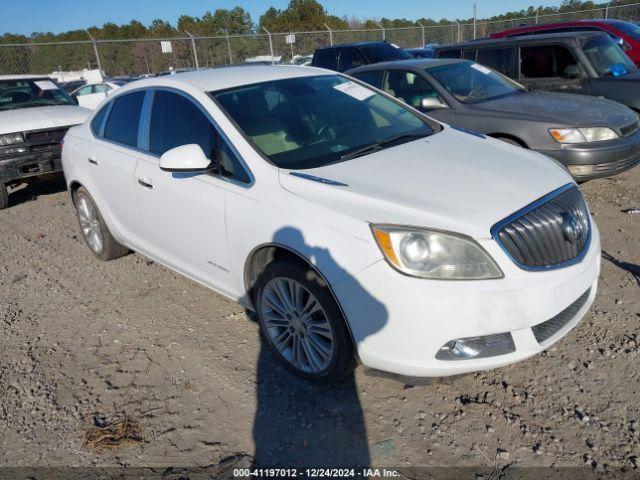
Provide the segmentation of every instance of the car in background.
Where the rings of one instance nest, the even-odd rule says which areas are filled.
[[[133,249],[255,311],[266,348],[289,369],[305,379],[326,383],[339,380],[353,370],[357,359],[371,368],[408,376],[447,376],[510,364],[538,354],[568,333],[586,313],[596,294],[601,254],[598,231],[579,190],[565,169],[537,153],[440,124],[392,97],[344,75],[319,69],[283,65],[221,68],[138,81],[119,89],[87,122],[69,131],[62,151],[65,176],[86,245],[101,260],[115,259]]]
[[[83,86],[87,84],[86,80],[81,79],[79,80],[74,80],[61,83],[60,82],[60,86],[65,92],[70,94],[74,91]]]
[[[311,66],[342,72],[364,65],[386,61],[399,60],[411,58],[409,54],[396,45],[386,42],[360,42],[351,44],[337,45],[317,49],[314,53]]]
[[[468,60],[452,59],[423,59],[380,63],[359,68],[346,73],[388,93],[420,111],[438,120],[540,152],[561,162],[579,182],[620,173],[640,163],[640,123],[637,113],[616,102],[587,96],[528,90],[512,80],[486,67]]]
[[[71,93],[71,97],[81,106],[93,110],[114,90],[119,88],[127,82],[115,81],[109,81],[101,83],[85,85],[77,89]]]
[[[290,63],[294,65],[305,66],[306,66],[310,65],[313,58],[313,55],[294,55]]]
[[[462,58],[474,61],[498,71],[529,88],[570,93],[577,93],[611,99],[640,112],[640,71],[624,52],[607,34],[586,32],[584,33],[559,33],[491,40],[481,40],[463,44],[445,45],[438,48],[438,58]]]
[[[413,58],[437,58],[437,48],[438,44],[429,44],[422,48],[409,48],[403,49]]]
[[[91,111],[77,106],[70,96],[48,77],[33,75],[0,76],[0,209],[7,208],[9,200],[8,187],[26,182],[37,176],[61,171],[61,142],[69,127],[82,123],[89,115]]]
[[[591,20],[581,20],[567,21],[545,24],[539,24],[522,26],[496,33],[491,34],[490,38],[496,39],[517,37],[525,35],[538,35],[550,33],[590,32],[603,32],[608,34],[615,42],[619,44],[632,61],[637,65],[640,65],[640,28],[637,24],[620,20],[598,19]]]

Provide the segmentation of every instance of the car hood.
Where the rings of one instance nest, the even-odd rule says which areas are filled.
[[[351,160],[317,168],[298,171],[280,170],[280,184],[289,192],[339,212],[368,222],[420,226],[458,232],[478,238],[490,238],[490,229],[495,223],[557,188],[572,182],[571,177],[559,164],[537,153],[490,138],[481,138],[446,126],[443,131],[426,138],[414,141]],[[318,177],[333,182],[340,182],[344,186],[301,178],[299,174]]]
[[[12,110],[4,110],[0,111],[0,134],[19,132],[67,126],[83,123],[92,111],[75,105],[60,105],[58,106],[50,106],[23,108]]]
[[[625,106],[612,101],[583,95],[537,91],[531,91],[508,96],[478,104],[472,104],[471,108],[479,113],[486,114],[492,113],[505,114],[541,121],[560,126],[608,126],[621,127],[630,123],[636,116],[634,112]]]

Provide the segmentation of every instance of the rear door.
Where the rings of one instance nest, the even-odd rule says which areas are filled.
[[[103,214],[108,216],[120,239],[124,239],[128,245],[137,250],[144,249],[144,233],[136,201],[134,185],[134,176],[139,155],[138,144],[138,137],[141,113],[146,91],[139,90],[116,97],[109,107],[105,123],[98,135],[86,161],[93,184],[89,189]]]
[[[243,187],[237,185],[248,178],[240,166],[235,152],[218,131],[208,113],[196,100],[181,92],[165,89],[155,89],[149,112],[148,152],[142,155],[136,174],[136,194],[149,243],[149,255],[184,274],[224,292],[230,291],[231,279],[231,263],[228,251],[226,221],[227,191]],[[221,167],[216,173],[185,173],[165,172],[159,169],[160,156],[171,148],[194,143],[199,145],[205,153]]]
[[[526,86],[534,89],[572,93],[589,94],[589,79],[582,66],[568,47],[560,44],[545,44],[541,45],[520,46],[519,80]]]

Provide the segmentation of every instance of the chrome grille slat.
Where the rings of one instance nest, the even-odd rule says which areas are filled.
[[[588,210],[581,194],[575,185],[568,185],[548,195],[495,225],[492,229],[492,235],[518,266],[531,270],[557,268],[579,260],[588,245],[591,233]],[[575,230],[578,234],[578,238],[571,238],[571,233]]]

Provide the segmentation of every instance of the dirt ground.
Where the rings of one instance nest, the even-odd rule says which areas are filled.
[[[238,465],[297,466],[375,465],[380,466],[481,466],[500,469],[530,466],[583,467],[579,472],[640,471],[640,367],[640,215],[623,214],[622,209],[640,206],[640,168],[614,178],[598,180],[581,185],[602,234],[603,264],[597,299],[591,311],[569,335],[541,355],[513,366],[429,384],[413,385],[393,379],[373,376],[359,367],[354,376],[336,387],[319,387],[302,382],[280,368],[260,345],[257,325],[239,306],[135,253],[110,263],[97,262],[83,242],[62,181],[42,182],[15,191],[10,208],[0,212],[0,464],[6,466],[131,466],[164,467]],[[139,427],[139,435],[115,448],[93,450],[86,442],[88,432],[126,418]]]

